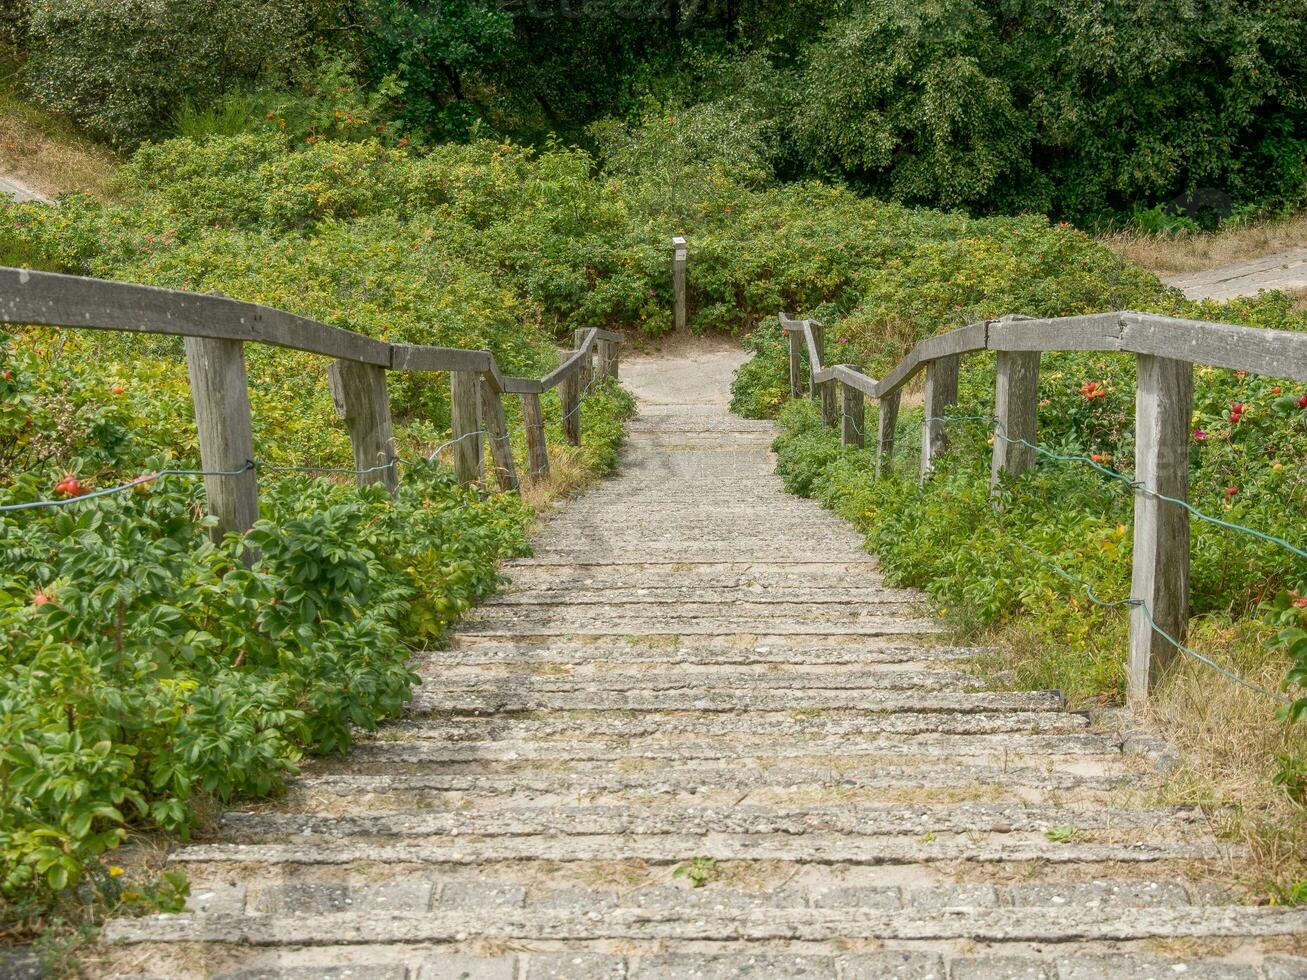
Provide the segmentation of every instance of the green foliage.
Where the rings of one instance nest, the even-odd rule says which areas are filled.
[[[312,5],[301,0],[130,0],[25,0],[28,13],[24,39],[29,57],[25,80],[31,93],[49,108],[68,115],[97,136],[119,147],[130,147],[159,132],[186,102],[198,107],[227,90],[254,79],[271,68],[291,66],[301,54],[312,29]]]
[[[789,491],[818,498],[866,532],[868,544],[893,582],[922,588],[946,615],[973,630],[1020,619],[1048,651],[1035,674],[1021,681],[1061,687],[1073,698],[1123,694],[1124,616],[1091,600],[1088,590],[1107,603],[1129,596],[1134,367],[1129,357],[1087,353],[1045,355],[1040,387],[1040,445],[1052,453],[1093,460],[1120,480],[1081,463],[1041,459],[1037,471],[1001,484],[996,501],[989,488],[993,369],[981,359],[970,359],[963,370],[956,418],[948,426],[949,449],[923,486],[915,477],[920,409],[904,414],[892,476],[876,480],[870,451],[841,447],[835,433],[822,427],[816,404],[806,399],[786,403],[778,416],[786,432],[777,440],[778,472]],[[1190,500],[1201,512],[1292,541],[1301,541],[1300,514],[1307,510],[1307,409],[1300,404],[1307,390],[1291,383],[1199,366],[1196,372]],[[1275,646],[1291,664],[1286,686],[1299,698],[1285,714],[1292,721],[1307,715],[1307,587],[1300,560],[1275,544],[1195,519],[1192,526],[1191,604],[1196,615],[1215,624],[1241,622],[1259,613],[1277,628]],[[1193,315],[1293,330],[1307,330],[1307,321],[1282,296],[1203,305]],[[785,357],[784,349],[772,341],[759,356]],[[736,398],[757,390],[743,384]]]
[[[708,856],[697,856],[677,866],[673,872],[673,877],[683,877],[690,881],[694,888],[703,887],[718,876],[715,859]]]
[[[443,468],[406,466],[398,495],[268,471],[260,477],[262,519],[244,539],[209,540],[200,481],[178,476],[67,508],[20,511],[0,518],[0,720],[6,735],[0,759],[0,894],[19,917],[91,894],[120,903],[95,883],[114,881],[104,857],[134,828],[188,833],[206,801],[275,794],[304,753],[342,752],[355,731],[402,711],[415,678],[406,666],[410,645],[441,641],[452,622],[497,585],[496,562],[523,552],[529,512],[516,497],[457,487]],[[538,376],[558,363],[550,334],[593,323],[620,324],[621,292],[596,287],[587,244],[609,263],[617,248],[603,238],[623,214],[580,153],[555,149],[538,155],[499,143],[447,147],[423,156],[351,133],[291,145],[275,114],[251,132],[172,141],[143,147],[119,175],[120,196],[111,205],[72,195],[58,207],[16,206],[0,223],[0,244],[64,270],[242,296],[392,340],[491,349],[507,372]],[[61,498],[173,466],[193,466],[197,451],[184,361],[176,338],[32,330],[10,330],[0,353],[0,503]],[[257,457],[266,464],[349,465],[349,443],[326,391],[323,359],[251,344],[246,347]],[[438,375],[391,376],[398,437],[408,459],[446,439],[448,387]],[[583,403],[583,445],[567,454],[572,480],[612,468],[632,399],[612,382],[600,382]],[[551,439],[561,440],[557,398],[544,400]],[[141,906],[165,907],[173,900],[159,886]]]
[[[405,665],[409,643],[441,637],[451,621],[497,585],[496,560],[524,552],[527,511],[514,496],[489,496],[455,485],[446,470],[410,469],[394,501],[379,486],[358,489],[298,477],[268,486],[261,519],[247,537],[213,542],[193,517],[203,498],[195,481],[171,480],[70,508],[18,512],[0,521],[0,634],[5,637],[0,702],[7,737],[0,763],[0,888],[6,897],[63,890],[135,825],[185,832],[194,820],[193,796],[265,795],[281,786],[302,752],[342,752],[355,728],[368,729],[401,710],[416,679]],[[247,547],[258,556],[248,569],[240,557]]]

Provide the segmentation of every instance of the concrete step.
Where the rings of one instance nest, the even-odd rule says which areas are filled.
[[[870,586],[833,587],[817,586],[778,586],[744,585],[729,587],[704,587],[679,585],[669,581],[664,584],[629,587],[600,586],[596,584],[564,587],[540,585],[533,587],[520,587],[490,598],[481,604],[481,608],[501,607],[610,605],[619,607],[670,606],[689,608],[727,604],[764,603],[782,610],[799,606],[834,606],[846,612],[861,606],[872,607],[884,605],[920,604],[925,597],[915,590]]]
[[[631,589],[652,586],[698,589],[809,587],[821,589],[881,585],[876,562],[865,553],[855,562],[805,562],[757,563],[741,562],[683,563],[671,569],[664,563],[635,562],[614,564],[541,565],[531,559],[518,559],[503,569],[518,589],[538,587],[564,589],[587,587],[598,589]]]
[[[1063,707],[1059,691],[982,692],[849,691],[643,691],[513,692],[452,694],[423,687],[416,692],[411,707],[412,714],[497,714],[507,712],[553,711],[735,712],[742,711],[776,712],[850,710],[866,712],[958,712],[1051,711]]]
[[[844,736],[864,738],[884,735],[1038,733],[1082,732],[1089,727],[1088,717],[1056,709],[960,712],[955,711],[878,713],[838,711],[756,713],[747,715],[710,712],[647,713],[633,716],[607,712],[570,714],[544,717],[470,717],[439,719],[409,719],[389,724],[385,730],[398,736],[457,741],[508,739],[700,737],[752,737],[817,739]]]
[[[439,666],[419,668],[419,675],[435,676],[444,694],[452,697],[464,693],[475,696],[526,696],[541,693],[612,692],[697,692],[707,690],[720,693],[732,691],[955,691],[978,690],[983,686],[980,678],[964,673],[942,670],[910,670],[893,668],[870,670],[853,668],[816,672],[755,672],[725,668],[696,672],[667,672],[659,671],[590,673],[580,676],[558,673],[503,672],[453,675],[442,673]]]
[[[367,913],[494,910],[500,908],[569,909],[581,916],[623,907],[692,914],[702,911],[773,908],[916,909],[1034,907],[1136,908],[1231,903],[1213,902],[1201,887],[1172,880],[1116,878],[1066,882],[1041,879],[1005,885],[981,881],[932,885],[860,885],[784,886],[774,889],[740,889],[709,880],[702,888],[682,884],[649,884],[620,888],[598,884],[591,887],[542,886],[517,878],[421,874],[383,878],[331,868],[296,866],[287,878],[252,880],[249,885],[234,885],[198,870],[194,873],[187,911],[229,914],[334,913],[344,912]]]
[[[259,947],[246,951],[239,968],[227,961],[206,974],[214,980],[518,980],[731,980],[766,977],[812,980],[1012,980],[1158,980],[1179,976],[1192,980],[1298,980],[1307,975],[1307,958],[1276,954],[1236,958],[1184,958],[1121,950],[1104,954],[1083,947],[1039,957],[1022,950],[1015,956],[1000,946],[963,955],[913,948],[866,951],[810,951],[797,953],[762,950],[743,952],[728,944],[712,944],[689,953],[649,951],[626,953],[592,951],[587,947],[496,954],[463,952],[459,946],[415,946],[411,944],[373,944],[364,946]],[[140,975],[134,980],[173,980],[166,974]]]
[[[811,646],[800,642],[783,642],[758,646],[749,644],[732,645],[716,641],[633,642],[625,638],[608,637],[587,641],[544,640],[516,641],[507,637],[457,636],[449,649],[417,653],[409,665],[415,668],[426,665],[456,668],[487,666],[559,665],[580,670],[623,665],[649,665],[660,669],[680,670],[727,666],[756,669],[816,670],[833,665],[893,665],[965,660],[991,652],[983,648],[949,646],[909,645],[860,638],[842,645]]]
[[[182,863],[289,864],[327,865],[360,863],[466,865],[493,862],[641,861],[651,864],[678,864],[701,854],[719,861],[782,861],[809,864],[920,864],[938,862],[968,862],[980,864],[1113,862],[1118,863],[1229,860],[1236,849],[1207,842],[1057,843],[1035,834],[994,834],[938,835],[927,841],[896,835],[866,836],[812,833],[797,837],[790,835],[525,835],[486,838],[438,837],[406,839],[396,843],[372,843],[365,840],[306,838],[303,842],[242,844],[234,843],[188,845],[173,852],[169,860]]]
[[[355,742],[349,758],[362,762],[474,762],[543,760],[560,761],[612,761],[630,759],[707,760],[745,761],[824,757],[853,760],[868,756],[928,756],[1002,761],[1044,756],[1120,757],[1122,741],[1119,735],[1104,733],[1049,734],[927,734],[908,736],[839,737],[798,740],[763,739],[752,733],[742,737],[702,740],[670,739],[660,734],[657,739],[620,739],[552,740],[513,738],[490,741],[451,741],[443,737],[422,738],[387,731],[382,739]]]
[[[710,788],[728,788],[740,791],[777,788],[793,791],[797,788],[848,790],[879,788],[951,789],[985,786],[1050,790],[1109,790],[1142,786],[1141,778],[1116,766],[1093,761],[1077,766],[1017,768],[978,764],[969,760],[964,764],[918,762],[910,766],[866,765],[836,759],[824,765],[805,766],[790,764],[755,768],[728,761],[667,765],[655,760],[622,760],[614,763],[584,762],[572,767],[560,762],[546,768],[533,760],[516,763],[482,763],[478,771],[454,764],[419,763],[390,765],[383,771],[347,760],[319,762],[309,774],[294,780],[297,786],[348,793],[388,792],[408,790],[477,794],[534,793],[694,793]]]
[[[1000,943],[1041,943],[1073,940],[1128,941],[1163,938],[1260,937],[1293,935],[1307,931],[1307,908],[1182,906],[1150,908],[1110,909],[1043,908],[894,911],[823,909],[774,909],[704,912],[688,917],[679,912],[620,908],[596,917],[579,917],[567,910],[501,910],[494,914],[453,912],[397,913],[381,916],[349,914],[215,915],[176,914],[114,920],[105,927],[106,938],[115,943],[164,942],[235,942],[253,946],[408,942],[415,943],[462,941],[474,936],[499,939],[584,941],[596,939],[667,940],[788,940],[825,941],[837,939],[916,940],[966,939]]]
[[[614,633],[627,624],[646,631],[651,624],[664,633],[680,631],[682,624],[696,632],[703,632],[701,624],[725,625],[732,634],[746,630],[789,632],[824,632],[830,629],[841,632],[864,623],[881,624],[891,617],[912,617],[919,604],[903,600],[867,601],[852,606],[823,603],[781,603],[736,600],[717,603],[701,602],[607,604],[525,605],[497,604],[480,607],[460,623],[460,629],[487,626],[493,631],[507,631],[515,627],[519,636],[562,628],[579,633]]]
[[[533,641],[542,637],[629,637],[633,636],[680,637],[756,637],[768,643],[774,637],[923,638],[946,633],[946,628],[931,619],[894,616],[838,619],[829,623],[818,618],[793,621],[772,620],[760,621],[741,616],[726,619],[715,617],[673,619],[655,614],[618,617],[599,615],[586,617],[582,614],[562,614],[555,618],[544,617],[522,622],[516,630],[512,619],[467,619],[458,626],[463,634]]]
[[[608,806],[503,808],[493,812],[375,812],[335,815],[225,811],[219,819],[224,840],[247,842],[310,837],[329,839],[358,838],[372,839],[459,836],[482,838],[509,836],[679,835],[707,837],[718,834],[896,836],[920,837],[930,834],[1046,834],[1067,827],[1098,842],[1118,833],[1139,841],[1141,830],[1151,837],[1165,832],[1170,838],[1187,839],[1206,833],[1199,810],[1179,807],[1136,809],[963,803],[940,806],[853,806],[800,809],[748,806],[718,808],[673,806],[647,810]]]

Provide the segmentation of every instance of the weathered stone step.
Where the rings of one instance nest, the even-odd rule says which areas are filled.
[[[516,807],[487,812],[440,812],[410,811],[336,815],[226,811],[219,821],[226,840],[246,842],[280,837],[357,838],[433,837],[467,835],[479,838],[531,835],[563,837],[578,835],[681,835],[754,834],[883,836],[941,834],[1037,834],[1071,827],[1076,835],[1091,834],[1096,841],[1102,833],[1129,831],[1163,832],[1184,839],[1204,830],[1200,812],[1193,808],[1126,809],[1103,807],[1026,806],[1018,804],[961,803],[929,806],[918,805],[817,807],[803,810],[753,806],[728,807],[674,807],[640,810],[620,806]]]
[[[524,559],[522,563],[551,564],[612,564],[625,561],[644,565],[668,562],[675,563],[738,562],[783,562],[793,558],[801,551],[816,551],[841,564],[857,561],[865,553],[857,542],[843,535],[834,540],[817,537],[806,540],[801,549],[792,541],[779,535],[718,538],[707,536],[700,528],[695,538],[641,538],[637,535],[625,541],[612,541],[559,534],[555,539],[543,534],[534,545],[535,559]]]
[[[837,884],[814,887],[785,886],[770,890],[732,888],[713,882],[698,888],[665,884],[619,889],[608,887],[529,887],[515,878],[430,876],[423,874],[377,879],[364,873],[339,875],[338,869],[296,866],[290,877],[235,886],[201,873],[193,876],[188,911],[236,914],[421,912],[431,909],[454,911],[507,908],[569,909],[578,914],[603,913],[619,907],[683,911],[778,908],[849,908],[853,909],[1043,907],[1127,908],[1230,903],[1216,901],[1199,887],[1148,879],[1101,879],[1086,881],[1027,881],[1006,886],[977,882],[922,886]]]
[[[469,914],[455,912],[399,913],[383,916],[345,914],[285,915],[161,915],[115,920],[106,926],[106,938],[117,943],[162,942],[235,942],[253,946],[461,941],[474,936],[510,940],[666,939],[671,940],[791,940],[824,941],[839,939],[920,940],[966,939],[988,942],[1132,941],[1161,938],[1236,936],[1257,937],[1292,935],[1307,931],[1307,909],[1287,907],[1184,906],[1128,909],[1020,908],[900,911],[821,909],[765,909],[726,912],[702,911],[693,916],[642,909],[617,909],[594,918],[563,911],[521,909]]]
[[[451,742],[442,737],[424,738],[405,737],[355,742],[350,758],[365,762],[473,762],[542,760],[609,761],[628,759],[715,760],[789,759],[803,757],[826,757],[850,760],[869,755],[905,755],[1013,759],[1035,756],[1120,756],[1121,740],[1117,734],[1098,733],[1029,735],[1025,734],[931,734],[911,736],[844,737],[782,741],[742,732],[739,737],[703,741],[669,740],[660,733],[658,739],[599,739],[546,741],[538,738]]]
[[[841,835],[721,835],[706,838],[698,835],[588,836],[529,835],[486,839],[428,838],[387,844],[336,840],[328,844],[312,839],[299,843],[189,845],[170,855],[172,862],[195,863],[342,865],[364,863],[418,865],[424,864],[461,865],[508,861],[642,861],[654,864],[677,864],[704,853],[719,861],[784,861],[811,864],[917,864],[937,862],[968,862],[982,864],[1037,862],[1054,864],[1090,862],[1133,863],[1161,861],[1227,861],[1232,850],[1208,843],[1114,843],[1056,844],[1038,836],[1028,840],[1012,840],[1013,835],[942,836],[928,842],[899,837],[852,837]]]
[[[774,422],[767,420],[753,420],[732,416],[701,414],[687,414],[665,415],[661,414],[656,416],[638,417],[628,422],[628,432],[633,440],[641,433],[759,433],[772,438],[780,431]]]
[[[514,630],[512,619],[469,619],[460,623],[459,628],[464,634],[529,639],[554,636],[574,637],[639,636],[755,636],[769,638],[774,636],[845,637],[924,637],[945,632],[945,628],[933,620],[890,616],[841,619],[831,616],[829,622],[816,617],[790,621],[775,619],[760,621],[743,616],[729,618],[713,617],[670,619],[658,615],[594,616],[573,613],[521,622],[519,629]]]
[[[545,587],[563,589],[584,587],[626,589],[653,585],[685,588],[788,587],[838,588],[856,585],[871,586],[880,584],[876,561],[864,554],[860,560],[852,563],[812,562],[751,563],[743,562],[679,563],[674,568],[662,563],[635,562],[614,564],[541,565],[529,559],[520,559],[508,564],[503,571],[511,578],[515,588]]]
[[[683,608],[725,604],[765,603],[781,609],[803,606],[839,606],[845,613],[860,606],[920,604],[925,597],[915,590],[870,586],[836,588],[817,586],[774,586],[746,585],[722,588],[686,586],[669,583],[657,586],[621,587],[591,585],[576,587],[539,586],[518,588],[487,599],[481,607],[554,605],[616,605],[621,607],[674,605]]]
[[[826,787],[851,790],[861,788],[899,788],[954,789],[970,786],[1025,787],[1048,790],[1106,790],[1140,785],[1139,777],[1098,764],[1086,765],[1087,773],[1029,766],[1017,768],[979,764],[969,760],[964,764],[920,763],[909,766],[838,764],[811,766],[789,765],[758,768],[727,761],[653,766],[653,761],[625,760],[614,763],[589,762],[574,770],[561,763],[544,770],[537,764],[485,763],[483,772],[454,771],[433,763],[388,766],[385,772],[369,772],[365,762],[360,769],[349,759],[319,763],[313,773],[294,780],[296,785],[352,793],[410,790],[490,794],[529,792],[550,794],[615,792],[672,793],[726,787],[742,791],[769,788]]]
[[[866,712],[953,712],[1044,711],[1060,709],[1063,705],[1059,691],[976,692],[972,693],[873,691],[850,692],[776,691],[599,691],[518,693],[512,692],[455,695],[423,687],[416,692],[410,711],[416,714],[476,714],[541,711],[600,711],[609,710],[655,712],[725,712],[752,711],[765,712],[820,711],[848,709]]]
[[[633,643],[620,638],[606,638],[592,642],[540,641],[514,642],[510,637],[456,636],[450,649],[417,653],[410,666],[438,663],[452,667],[462,667],[534,664],[552,664],[592,668],[599,665],[650,664],[671,669],[723,666],[762,669],[779,666],[788,669],[817,669],[834,665],[899,664],[970,659],[990,651],[980,648],[875,643],[870,641],[822,646],[792,643],[728,645],[717,642]]]
[[[801,978],[805,980],[1010,980],[1159,980],[1181,976],[1187,980],[1300,980],[1307,975],[1307,959],[1272,953],[1257,964],[1246,959],[1180,958],[1118,950],[1105,954],[1079,949],[1042,957],[979,950],[968,955],[949,955],[919,948],[795,953],[766,950],[744,952],[725,944],[701,945],[693,952],[649,952],[620,954],[582,948],[487,955],[407,944],[371,944],[364,946],[261,947],[248,950],[240,968],[218,967],[211,980],[670,980],[738,980],[742,978]],[[133,980],[164,980],[163,975],[140,975]]]
[[[1084,731],[1090,724],[1084,715],[1055,710],[1016,710],[1004,712],[912,712],[873,714],[831,711],[807,715],[775,712],[763,714],[687,713],[628,716],[603,712],[595,714],[576,713],[544,718],[518,717],[474,717],[399,721],[386,726],[389,733],[447,740],[538,739],[589,737],[647,738],[654,737],[757,737],[824,738],[840,736],[866,737],[879,735],[1044,733]]]
[[[725,625],[732,632],[741,632],[745,629],[791,632],[820,632],[832,628],[844,630],[865,624],[884,624],[891,617],[911,617],[918,605],[914,602],[894,601],[863,602],[852,606],[821,603],[778,604],[765,601],[735,601],[716,603],[685,602],[651,606],[643,603],[598,605],[588,604],[540,606],[493,605],[481,607],[460,622],[460,629],[479,626],[506,631],[516,624],[518,633],[527,635],[565,626],[575,632],[611,633],[628,624],[641,628],[656,627],[663,633],[699,628],[706,623],[717,633]]]
[[[945,691],[979,690],[983,685],[979,678],[959,672],[894,669],[869,670],[852,668],[835,671],[811,672],[761,672],[720,669],[703,672],[606,672],[575,676],[564,674],[493,673],[449,675],[441,673],[437,664],[418,672],[438,676],[444,693],[451,697],[466,694],[478,697],[507,695],[526,696],[538,693],[613,692],[697,692],[705,690],[721,693],[736,691],[876,691],[886,690]]]

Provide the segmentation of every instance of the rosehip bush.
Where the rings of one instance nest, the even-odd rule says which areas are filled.
[[[1130,596],[1135,360],[1123,354],[1045,354],[1040,377],[1039,434],[1041,446],[1057,454],[1095,460],[1098,466],[1040,458],[1036,471],[1001,485],[997,511],[989,488],[994,374],[992,361],[979,354],[964,361],[956,419],[947,428],[950,449],[923,486],[916,478],[921,409],[904,410],[893,475],[877,481],[871,452],[840,447],[836,433],[821,426],[817,406],[807,399],[783,403],[779,417],[785,433],[777,440],[778,470],[788,490],[820,499],[866,532],[869,546],[893,581],[922,588],[957,621],[973,629],[1020,618],[1049,645],[1044,674],[1026,681],[1063,687],[1072,698],[1123,694],[1124,617],[1089,600],[1084,585],[1067,580],[1056,568],[1072,574],[1106,601]],[[1307,512],[1307,407],[1302,384],[1196,365],[1189,501],[1205,513],[1303,546],[1302,515]],[[1290,663],[1284,685],[1296,700],[1286,717],[1307,718],[1307,575],[1303,561],[1272,542],[1194,518],[1192,530],[1191,608],[1215,624],[1271,622],[1278,636],[1273,649]],[[1307,317],[1280,295],[1266,295],[1256,300],[1189,305],[1190,316],[1298,331],[1307,330]],[[768,357],[784,366],[788,347],[770,327],[754,334],[755,357],[737,376],[736,398],[754,397]],[[875,432],[872,402],[868,430]]]
[[[265,485],[263,517],[248,535],[213,542],[196,516],[203,504],[199,482],[177,478],[61,509],[19,511],[0,518],[0,714],[6,735],[0,754],[0,895],[12,899],[63,890],[136,826],[186,832],[195,816],[190,801],[197,793],[224,800],[272,793],[295,771],[300,754],[344,751],[354,729],[369,729],[403,709],[416,678],[406,666],[410,644],[439,639],[453,620],[498,584],[496,561],[524,552],[528,509],[513,495],[489,495],[457,485],[447,471],[426,467],[408,471],[394,500],[379,487],[359,488],[297,477]],[[250,568],[241,559],[246,548],[258,555]]]

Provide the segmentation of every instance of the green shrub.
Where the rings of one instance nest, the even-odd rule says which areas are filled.
[[[178,478],[67,508],[18,512],[0,519],[0,633],[4,638],[0,706],[7,737],[0,763],[0,891],[11,899],[27,891],[58,891],[77,879],[84,865],[118,844],[129,825],[185,831],[194,818],[191,796],[266,795],[293,773],[300,752],[336,752],[349,746],[351,727],[368,729],[401,710],[416,679],[406,666],[408,643],[441,637],[454,619],[497,585],[496,561],[524,552],[528,512],[515,498],[458,487],[443,468],[409,470],[394,501],[379,487],[360,489],[297,477],[266,485],[262,518],[248,536],[212,543],[193,515],[203,502],[197,481]],[[247,569],[240,558],[247,546],[259,556]],[[25,497],[21,484],[5,497]]]
[[[132,147],[165,129],[171,118],[186,103],[201,107],[217,96],[270,70],[283,70],[294,64],[311,42],[312,9],[303,0],[28,0],[26,84],[33,95],[49,108],[68,115],[97,136],[119,147]]]
[[[789,491],[815,497],[860,527],[891,581],[922,588],[949,617],[973,631],[1018,619],[1047,647],[1040,674],[1023,680],[1063,687],[1073,699],[1124,694],[1124,615],[1093,602],[1087,590],[1107,603],[1129,597],[1133,468],[1134,363],[1127,355],[1081,353],[1044,355],[1040,383],[1040,444],[1046,450],[1081,461],[1040,459],[1036,471],[1002,484],[996,507],[989,483],[993,366],[980,356],[965,361],[955,419],[948,424],[949,450],[923,485],[916,478],[920,409],[905,413],[891,475],[877,480],[871,451],[840,447],[836,433],[821,426],[817,406],[807,398],[785,404],[779,416],[785,432],[777,441],[778,471]],[[1307,407],[1307,388],[1293,383],[1199,366],[1196,370],[1190,501],[1201,512],[1292,541],[1301,542],[1300,516],[1307,508]],[[1269,610],[1280,628],[1279,641],[1297,665],[1286,682],[1302,692],[1304,610],[1297,605],[1307,588],[1301,561],[1280,546],[1197,519],[1192,522],[1191,608],[1211,624],[1238,624]],[[1282,295],[1208,305],[1189,311],[1207,318],[1303,331],[1307,321]],[[1307,712],[1307,699],[1299,693],[1297,717]],[[1118,478],[1085,465],[1090,457]],[[765,356],[786,356],[773,346]]]

